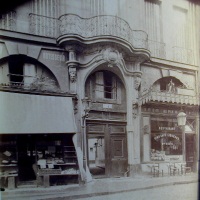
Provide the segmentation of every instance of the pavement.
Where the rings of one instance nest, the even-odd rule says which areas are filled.
[[[157,177],[153,177],[145,175],[137,175],[133,177],[111,178],[93,179],[93,181],[87,184],[83,185],[73,184],[75,185],[51,186],[47,188],[42,187],[28,188],[17,188],[13,190],[9,190],[7,189],[1,193],[0,199],[5,200],[3,199],[10,200],[15,199],[15,200],[19,199],[21,200],[25,199],[38,200],[42,199],[51,200],[57,199],[61,200],[68,199],[70,200],[75,199],[79,199],[97,196],[100,196],[134,191],[151,189],[161,187],[175,185],[180,184],[199,183],[198,177],[198,173],[191,173],[191,174],[171,176]]]

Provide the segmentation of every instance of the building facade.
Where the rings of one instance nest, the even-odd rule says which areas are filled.
[[[199,123],[199,25],[200,10],[197,2],[186,0],[126,0],[32,0],[25,3],[8,12],[2,13],[0,21],[0,75],[1,89],[0,93],[1,111],[0,129],[1,137],[1,158],[2,178],[8,177],[10,186],[17,176],[18,184],[42,178],[45,185],[58,184],[63,184],[80,180],[88,182],[93,177],[103,176],[110,177],[133,176],[140,173],[150,173],[154,164],[159,164],[159,169],[164,173],[168,173],[170,164],[181,166],[184,162],[194,173],[197,169],[198,157]],[[180,111],[185,112],[187,118],[184,130],[178,126],[177,116]]]

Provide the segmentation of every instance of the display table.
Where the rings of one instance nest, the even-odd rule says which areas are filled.
[[[8,189],[15,189],[16,187],[16,177],[18,177],[18,174],[6,174],[4,175],[0,175],[0,178],[2,178],[6,179],[7,177],[8,181]]]
[[[68,175],[72,176],[76,176],[79,174],[45,174],[41,175],[38,176],[44,177],[43,178],[43,186],[45,187],[49,187],[50,185],[50,176],[70,176]]]

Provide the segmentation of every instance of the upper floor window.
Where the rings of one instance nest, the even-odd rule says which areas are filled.
[[[0,83],[2,86],[16,88],[31,90],[42,91],[50,91],[59,92],[59,87],[57,81],[51,71],[37,63],[32,59],[26,56],[20,55],[11,55],[13,56],[9,56],[7,62],[1,63],[0,68]]]
[[[165,77],[160,79],[153,84],[153,90],[160,91],[162,91],[172,93],[177,93],[177,88],[183,88],[185,87],[181,81],[176,78],[169,76],[170,77]]]
[[[87,95],[91,98],[96,101],[103,101],[118,102],[119,104],[121,97],[121,89],[122,85],[118,77],[113,73],[109,71],[100,71],[96,72],[89,77],[87,82],[86,85],[86,91]]]

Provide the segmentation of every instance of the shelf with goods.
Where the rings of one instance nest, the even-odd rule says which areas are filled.
[[[44,146],[43,144],[42,148],[38,147],[37,148],[37,152],[38,158],[37,162],[38,168],[38,173],[40,176],[49,174],[50,175],[77,175],[79,174],[75,149],[73,148],[75,147],[71,146],[70,147],[62,145],[62,143],[58,143],[60,144],[48,146],[49,145]]]
[[[18,174],[18,170],[17,153],[17,148],[16,141],[7,141],[1,140],[0,143],[0,177],[15,176],[19,175]]]

